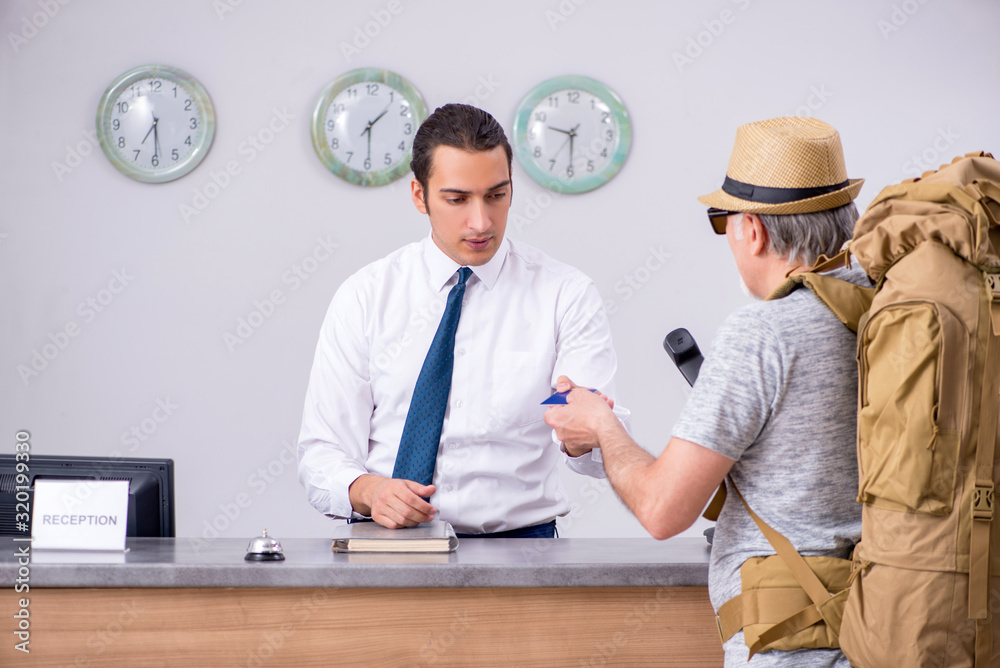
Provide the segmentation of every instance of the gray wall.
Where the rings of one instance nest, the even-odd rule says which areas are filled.
[[[969,150],[998,148],[999,6],[991,0],[919,0],[640,2],[597,0],[474,2],[405,0],[246,2],[236,0],[151,2],[20,0],[0,3],[0,301],[0,370],[0,450],[13,452],[16,430],[28,429],[35,453],[173,457],[178,470],[178,533],[249,536],[266,526],[277,536],[328,536],[332,525],[309,506],[296,479],[293,448],[318,327],[335,288],[357,268],[426,233],[427,223],[408,200],[408,179],[383,188],[361,189],[335,178],[318,162],[309,140],[309,115],[322,88],[345,70],[361,66],[389,67],[413,81],[430,106],[473,98],[510,128],[516,104],[535,84],[551,76],[578,72],[603,81],[622,95],[634,124],[634,147],[615,181],[589,194],[557,196],[537,186],[516,166],[510,234],[588,272],[608,300],[620,364],[620,401],[633,410],[636,440],[658,454],[686,397],[686,386],[659,346],[667,330],[686,325],[706,349],[723,316],[744,302],[726,243],[711,233],[697,196],[720,186],[737,124],[783,114],[812,114],[834,124],[842,134],[850,176],[868,179],[858,204],[865,207],[881,188]],[[201,80],[214,100],[218,121],[215,143],[202,166],[178,181],[162,185],[139,184],[116,172],[92,140],[97,101],[114,76],[134,66],[156,61],[183,68]],[[576,509],[562,524],[563,536],[640,536],[646,534],[604,484],[565,474]],[[244,344],[230,351],[222,337],[275,289],[286,298]],[[286,280],[286,271],[311,256],[320,238],[340,245],[300,286]],[[241,171],[188,222],[180,215],[232,160]],[[18,370],[53,339],[64,342],[40,372],[23,380]],[[353,43],[366,28],[376,35],[347,58],[341,45]],[[266,134],[276,111],[295,117],[285,130]],[[271,140],[251,158],[243,142],[258,135]],[[80,331],[72,338],[57,336],[72,322]]]

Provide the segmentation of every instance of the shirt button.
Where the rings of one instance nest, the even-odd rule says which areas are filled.
[[[447,485],[445,485],[445,490],[449,492],[453,491],[453,485],[449,484]]]
[[[451,449],[453,449],[457,448],[457,443],[453,443],[455,442],[451,443],[447,446]]]
[[[463,299],[462,304],[464,308],[465,305],[466,307],[468,303],[466,299]]]
[[[455,404],[456,407],[459,408],[463,407],[463,401],[461,400],[457,400]]]
[[[457,354],[461,355],[465,355],[466,352],[464,348],[460,348],[457,350]]]

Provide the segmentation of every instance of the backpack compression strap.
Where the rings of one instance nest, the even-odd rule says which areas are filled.
[[[987,288],[991,297],[989,307],[989,318],[986,329],[987,341],[987,354],[981,403],[979,438],[976,456],[976,477],[972,505],[972,532],[970,545],[969,594],[969,618],[976,620],[976,666],[988,666],[992,652],[992,640],[988,609],[990,545],[990,529],[994,518],[995,498],[993,471],[998,424],[998,405],[1000,401],[1000,319],[1000,275],[990,273],[987,277]]]

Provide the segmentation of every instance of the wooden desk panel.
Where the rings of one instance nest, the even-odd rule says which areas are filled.
[[[0,666],[197,666],[556,666],[722,666],[722,653],[705,587],[509,588],[356,588],[328,589],[250,588],[52,589],[32,587],[30,592],[31,654],[15,651],[11,634],[0,648]],[[8,589],[0,595],[3,610],[15,610],[19,595]]]

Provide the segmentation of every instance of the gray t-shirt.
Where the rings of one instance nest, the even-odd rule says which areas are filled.
[[[785,537],[804,555],[848,558],[861,533],[861,507],[857,502],[856,420],[857,402],[856,337],[804,286],[781,300],[753,303],[735,312],[723,323],[672,435],[706,447],[736,461],[730,475],[754,512]],[[750,557],[775,553],[734,494],[730,493],[717,521],[710,561],[709,590],[714,609],[741,592],[739,567]],[[754,656],[751,666],[850,667],[840,650],[802,650],[791,652],[768,651]],[[747,666],[748,649],[741,631],[725,644],[726,667]],[[865,275],[858,269],[833,271],[833,276],[868,285]]]

